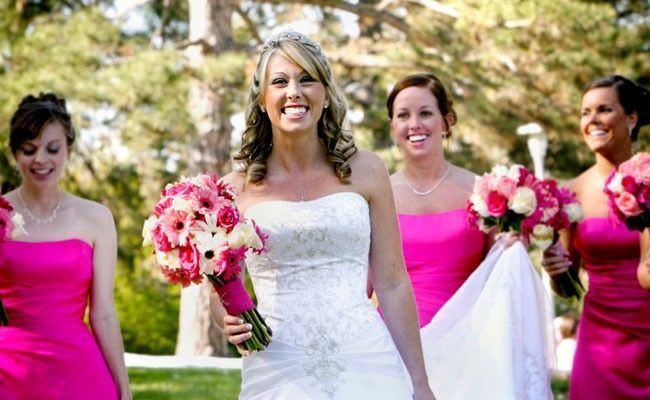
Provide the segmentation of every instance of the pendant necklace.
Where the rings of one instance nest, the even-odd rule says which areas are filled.
[[[443,181],[449,173],[451,168],[451,164],[447,163],[447,167],[444,173],[435,183],[431,188],[425,191],[419,191],[413,186],[409,182],[405,175],[402,169],[402,175],[406,184],[411,190],[414,194],[420,196],[424,196],[428,195],[434,191]]]

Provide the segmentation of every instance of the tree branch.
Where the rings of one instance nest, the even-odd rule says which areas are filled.
[[[251,33],[257,42],[260,46],[263,42],[259,34],[259,32],[254,21],[250,18],[247,11],[242,9],[241,7],[237,7],[236,11],[244,21],[245,23],[248,27]]]
[[[115,18],[117,19],[121,19],[127,16],[130,12],[144,4],[151,2],[153,0],[133,0],[129,2],[129,4],[117,12]]]
[[[169,18],[170,11],[172,0],[163,0],[163,12],[162,12],[160,25],[157,27],[150,40],[150,46],[153,48],[158,40],[163,41],[166,28]]]
[[[360,16],[365,16],[387,24],[400,31],[408,35],[410,34],[410,26],[402,19],[389,12],[379,9],[376,5],[364,4],[353,4],[346,1],[338,0],[311,0],[308,5],[313,5],[338,9]],[[304,0],[259,0],[259,3],[280,4],[297,3],[305,6]]]

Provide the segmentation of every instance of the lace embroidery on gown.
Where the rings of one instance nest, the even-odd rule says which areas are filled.
[[[370,237],[369,205],[361,195],[344,191],[306,202],[270,201],[253,205],[247,213],[269,236],[267,243],[269,251],[261,255],[255,255],[247,260],[247,268],[252,280],[258,301],[258,309],[274,331],[273,342],[266,351],[254,354],[246,359],[261,357],[275,357],[274,352],[280,344],[287,356],[281,356],[284,361],[290,352],[302,371],[295,376],[309,377],[310,385],[317,386],[324,398],[340,398],[339,388],[349,383],[358,373],[369,374],[373,371],[354,371],[355,358],[363,358],[367,347],[370,355],[376,350],[387,353],[391,357],[383,361],[403,367],[386,329],[366,294]],[[256,384],[252,382],[265,375],[254,368],[247,368],[245,359],[242,398]],[[378,332],[386,345],[378,349],[372,348],[375,343],[365,341]]]

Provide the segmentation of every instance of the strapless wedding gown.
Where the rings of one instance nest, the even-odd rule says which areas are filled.
[[[366,200],[356,192],[341,192],[304,202],[269,201],[252,205],[245,215],[254,220],[268,236],[268,253],[247,258],[247,267],[253,283],[258,302],[258,309],[273,330],[272,343],[264,350],[243,359],[241,399],[351,399],[396,400],[413,398],[410,380],[388,331],[366,294],[370,237],[369,209]]]

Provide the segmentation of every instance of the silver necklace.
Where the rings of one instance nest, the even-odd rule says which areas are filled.
[[[40,218],[33,214],[29,208],[26,204],[20,192],[21,191],[17,191],[18,197],[21,203],[23,209],[24,209],[27,216],[38,225],[44,225],[52,223],[55,219],[59,210],[61,202],[61,194],[59,191],[59,194],[56,205],[49,216],[46,218]]]
[[[402,169],[402,174],[405,182],[415,195],[424,196],[428,195],[434,191],[443,181],[447,176],[451,168],[451,164],[447,163],[447,167],[444,173],[436,182],[431,188],[425,191],[418,191],[415,187],[411,185],[405,175]]]
[[[311,179],[309,179],[304,187],[300,196],[300,201],[303,202],[305,201],[305,197],[307,193],[307,191],[311,183]]]

